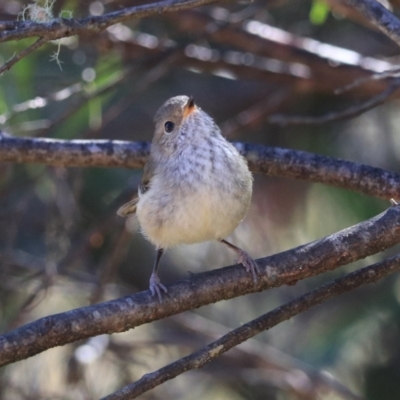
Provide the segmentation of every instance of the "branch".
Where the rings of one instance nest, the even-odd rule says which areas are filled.
[[[354,8],[358,10],[367,20],[373,24],[390,38],[398,45],[400,46],[400,20],[391,12],[386,8],[379,2],[375,0],[345,0],[345,3]]]
[[[281,378],[276,379],[271,376],[270,383],[282,387],[282,378],[284,382],[283,386],[289,386],[292,392],[304,395],[308,392],[315,394],[316,391],[330,392],[337,395],[341,398],[349,400],[363,400],[361,397],[353,393],[350,389],[340,382],[332,375],[328,374],[322,369],[313,366],[267,344],[267,343],[251,338],[237,347],[230,354],[230,360],[235,362],[236,369],[245,368],[257,368],[266,371],[274,370]],[[216,340],[222,336],[227,334],[230,330],[224,325],[193,312],[186,312],[170,317],[169,320],[177,324],[177,329],[185,331],[185,335],[201,335],[202,340]],[[295,379],[292,381],[291,376],[298,375],[299,370],[304,374],[303,378],[299,380]]]
[[[0,66],[0,75],[4,72],[10,69],[10,68],[24,57],[28,55],[42,46],[46,43],[47,43],[47,40],[43,38],[39,38],[37,41],[17,54],[14,55],[11,59]]]
[[[0,31],[5,30],[10,30],[15,29],[16,21],[0,21]]]
[[[400,199],[400,174],[366,165],[300,151],[250,144],[237,143],[233,143],[238,150],[247,160],[252,171],[277,176],[327,184],[388,200],[392,198]],[[101,140],[61,140],[42,138],[15,138],[0,132],[0,162],[27,163],[40,163],[53,166],[74,167],[111,167],[142,168],[147,160],[150,146],[147,142],[136,142]]]
[[[400,86],[400,80],[396,79],[382,92],[377,95],[370,98],[363,103],[352,106],[342,111],[338,111],[330,112],[322,116],[316,117],[288,116],[279,114],[273,115],[268,119],[268,122],[282,126],[306,124],[312,125],[323,124],[334,121],[338,121],[352,118],[372,109],[379,105],[384,103]]]
[[[55,166],[72,167],[115,167],[142,168],[147,160],[150,147],[148,142],[135,142],[103,140],[62,140],[43,138],[15,138],[0,132],[0,162],[29,163],[38,163]]]
[[[370,81],[377,81],[386,79],[391,78],[400,78],[400,68],[395,68],[383,72],[372,74],[368,76],[359,78],[355,80],[349,84],[344,85],[343,87],[337,88],[333,93],[337,95],[342,94],[353,89]]]
[[[256,285],[240,264],[233,266],[194,275],[168,286],[168,293],[162,305],[147,291],[107,302],[45,317],[0,336],[0,365],[4,365],[27,358],[51,348],[102,334],[108,334],[125,331],[134,327],[215,302],[284,285],[293,285],[299,280],[316,275],[377,253],[391,247],[400,242],[400,206],[394,206],[376,217],[324,238],[300,247],[258,260],[261,273]]]
[[[287,303],[235,329],[201,349],[162,368],[154,372],[145,375],[137,381],[103,398],[102,400],[128,400],[133,399],[157,386],[190,370],[201,368],[207,363],[220,356],[229,350],[260,333],[273,327],[311,308],[339,295],[354,289],[362,285],[373,283],[390,274],[400,270],[400,254],[391,258],[354,272],[330,282]]]
[[[86,33],[98,33],[110,26],[133,18],[141,18],[198,7],[218,2],[220,0],[168,0],[143,5],[125,8],[121,10],[109,13],[99,16],[93,16],[81,19],[69,18],[57,18],[47,22],[21,21],[16,21],[14,25],[14,29],[0,31],[0,43],[13,40],[19,40],[23,38],[34,37],[38,36],[44,38],[48,41]],[[0,27],[6,23],[0,21]],[[226,2],[231,0],[223,0]]]

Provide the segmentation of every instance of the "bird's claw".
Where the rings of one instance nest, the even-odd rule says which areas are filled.
[[[149,286],[151,293],[153,297],[158,297],[160,303],[162,303],[162,290],[164,293],[168,293],[168,291],[166,287],[162,284],[157,274],[153,273],[152,274],[150,278],[149,285]]]
[[[254,284],[255,283],[257,283],[258,279],[258,274],[260,274],[260,270],[258,265],[248,254],[248,253],[243,250],[240,250],[239,254],[238,263],[242,264],[246,270],[246,272],[250,273],[252,276]]]

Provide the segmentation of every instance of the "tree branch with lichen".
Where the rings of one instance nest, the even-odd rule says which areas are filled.
[[[39,37],[35,43],[22,51],[15,56],[9,61],[0,66],[0,75],[11,68],[15,64],[23,58],[48,42],[67,37],[91,33],[100,33],[108,27],[115,24],[134,18],[142,18],[181,10],[185,10],[219,2],[219,0],[172,0],[170,1],[163,1],[126,8],[99,16],[93,16],[81,19],[60,17],[54,18],[51,12],[52,3],[49,8],[43,8],[35,4],[27,7],[22,13],[23,19],[11,22],[7,21],[0,21],[0,43],[32,37]],[[42,16],[44,17],[31,17],[35,13]],[[28,18],[24,17],[27,10]],[[41,9],[42,14],[38,14]]]
[[[0,43],[13,40],[18,40],[30,37],[40,37],[44,38],[48,41],[76,35],[91,33],[98,33],[110,26],[134,18],[143,18],[155,15],[189,9],[219,2],[221,0],[172,0],[168,1],[162,1],[125,8],[99,16],[92,16],[80,19],[72,18],[54,18],[49,21],[43,22],[39,22],[30,20],[20,21],[16,21],[12,24],[0,21],[0,25],[3,29],[0,33]],[[233,0],[224,0],[228,2]]]
[[[374,0],[345,0],[345,3],[349,6],[355,9],[365,17],[367,21],[373,24],[387,36],[393,40],[400,47],[400,21],[391,11],[378,1]]]
[[[247,160],[252,171],[256,173],[264,173],[270,176],[277,176],[327,184],[388,200],[392,198],[400,199],[400,174],[382,169],[362,164],[301,151],[260,145],[236,142],[232,143]],[[0,162],[23,163],[39,163],[52,166],[75,167],[111,167],[142,168],[147,160],[150,148],[150,144],[146,142],[133,142],[113,140],[62,140],[43,138],[16,138],[0,132]]]

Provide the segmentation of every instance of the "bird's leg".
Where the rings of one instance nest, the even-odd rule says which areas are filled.
[[[154,298],[157,294],[157,296],[160,302],[162,302],[162,292],[163,290],[166,294],[168,292],[167,288],[162,284],[157,274],[159,263],[164,251],[164,249],[160,248],[157,251],[156,258],[153,269],[150,279],[149,284],[151,293]]]
[[[248,253],[238,247],[223,239],[219,241],[225,244],[231,249],[235,251],[238,255],[238,263],[241,263],[244,267],[248,273],[251,273],[254,283],[256,283],[258,278],[257,279],[257,274],[261,273],[257,264],[248,254]]]

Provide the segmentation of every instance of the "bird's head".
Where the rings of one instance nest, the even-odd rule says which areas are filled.
[[[155,124],[155,132],[153,142],[164,150],[174,150],[178,144],[179,140],[191,137],[202,130],[203,122],[211,118],[199,108],[195,104],[193,97],[183,96],[184,95],[171,98],[164,103],[158,110],[154,118]]]

